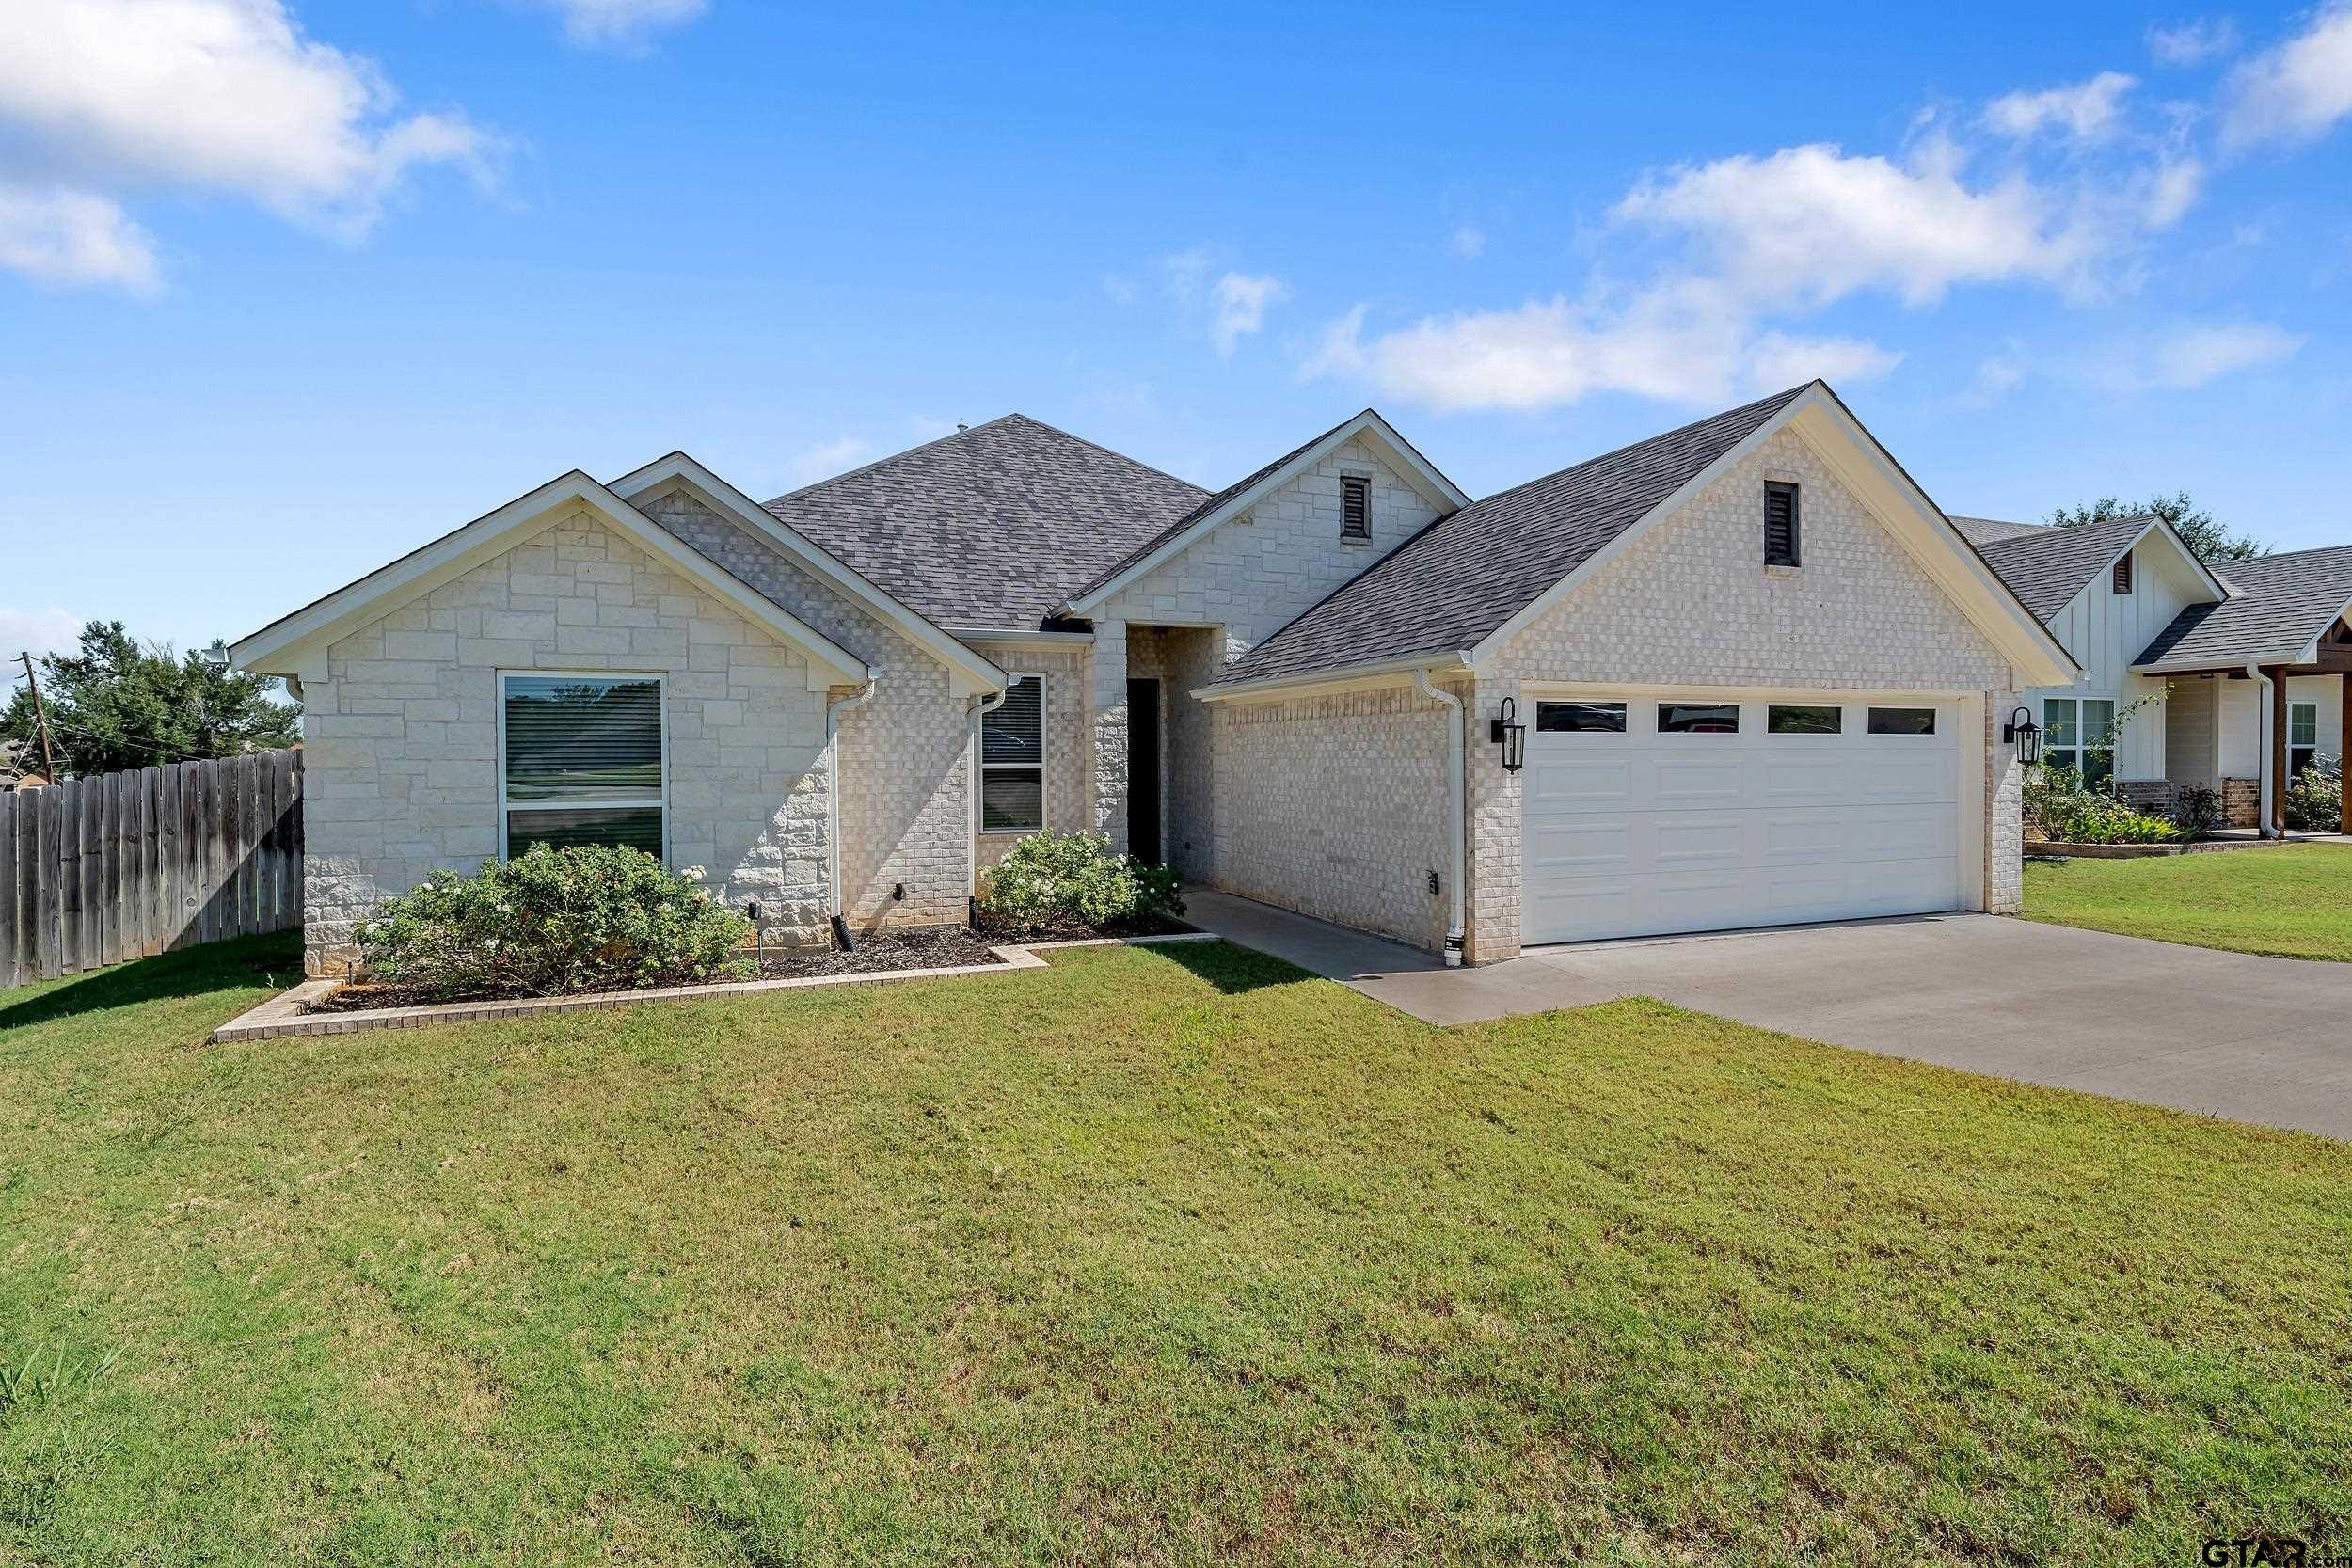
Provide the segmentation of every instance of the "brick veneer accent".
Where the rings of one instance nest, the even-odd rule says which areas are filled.
[[[2225,778],[2222,783],[2223,819],[2226,826],[2236,828],[2254,828],[2260,826],[2260,779],[2239,778]]]

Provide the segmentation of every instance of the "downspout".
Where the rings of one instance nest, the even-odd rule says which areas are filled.
[[[843,711],[869,701],[875,692],[879,678],[870,673],[864,686],[850,696],[829,701],[826,709],[826,742],[829,774],[827,803],[828,879],[831,910],[830,922],[834,937],[844,950],[854,950],[854,943],[845,922],[846,906],[842,887],[842,863],[840,822],[840,801],[843,788],[840,750],[838,742],[838,719]]]
[[[2255,684],[2258,705],[2258,837],[2267,839],[2275,836],[2273,829],[2272,791],[2280,787],[2280,781],[2273,779],[2273,696],[2267,673],[2257,663],[2249,662],[2244,671]]]
[[[1444,958],[1449,965],[1458,965],[1462,960],[1465,934],[1464,840],[1467,830],[1465,816],[1465,735],[1466,712],[1463,700],[1433,685],[1426,666],[1414,669],[1414,687],[1422,695],[1452,710],[1448,727],[1448,768],[1450,812],[1448,832],[1450,909]]]
[[[1009,696],[1009,687],[986,697],[973,700],[969,709],[968,766],[967,905],[974,904],[977,896],[977,849],[981,824],[982,722],[985,715],[999,708]]]

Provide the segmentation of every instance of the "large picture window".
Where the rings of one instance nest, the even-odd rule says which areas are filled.
[[[2111,699],[2049,699],[2044,701],[2042,763],[2044,767],[2075,768],[2085,785],[2101,785],[2112,777],[2116,702]]]
[[[603,844],[627,845],[665,860],[665,754],[661,678],[653,674],[516,673],[501,675],[501,798],[505,856],[518,855],[536,842],[560,847]]]
[[[1045,825],[1043,778],[1043,676],[1030,673],[1013,677],[1003,703],[982,716],[981,830],[990,832],[1041,832]]]

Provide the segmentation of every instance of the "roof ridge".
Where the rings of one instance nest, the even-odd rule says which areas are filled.
[[[1810,381],[1796,387],[1692,420],[1683,425],[1641,438],[1472,500],[1471,505],[1483,505],[1608,461],[1631,451],[1768,405],[1784,404],[1820,382]]]
[[[995,423],[1012,420],[1019,420],[1087,447],[1206,495],[1210,493],[1205,487],[1125,453],[1031,416],[1016,411],[989,422]]]
[[[1013,411],[973,425],[962,425],[945,435],[879,457],[860,466],[780,494],[760,504],[763,510],[771,509],[784,501],[812,493],[868,472],[884,465],[1007,421],[1026,417]]]

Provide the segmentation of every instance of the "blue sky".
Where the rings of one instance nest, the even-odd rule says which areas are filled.
[[[188,645],[240,634],[573,466],[607,477],[681,446],[759,497],[1015,408],[1212,485],[1372,403],[1470,492],[1485,493],[1820,372],[1947,510],[2029,518],[2097,494],[2186,488],[2229,522],[2287,548],[2352,538],[2352,4],[2199,12],[2044,4],[1871,19],[1848,5],[1692,11],[1544,7],[1455,18],[1420,8],[787,8],[736,0],[11,0],[0,25],[0,411],[14,471],[1,498],[0,643],[54,642],[87,615]]]

